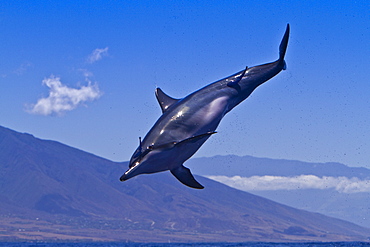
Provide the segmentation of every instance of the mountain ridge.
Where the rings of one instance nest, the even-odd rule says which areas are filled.
[[[276,176],[295,176],[309,174],[319,176],[326,176],[324,175],[336,176],[357,177],[363,179],[370,178],[370,169],[363,167],[351,167],[338,162],[327,162],[323,163],[313,162],[307,162],[296,160],[281,159],[263,158],[246,155],[245,156],[229,155],[216,155],[218,156],[194,158],[187,162],[187,166],[195,173],[201,175],[216,175],[233,176],[237,175],[242,176],[261,176],[265,175]]]
[[[283,204],[313,212],[316,212],[356,223],[365,227],[370,227],[370,213],[368,205],[370,204],[369,189],[360,193],[361,186],[367,186],[364,183],[370,180],[370,169],[363,167],[350,167],[337,162],[319,163],[304,162],[293,160],[279,159],[259,158],[251,156],[245,156],[227,155],[225,156],[217,156],[206,158],[194,158],[188,161],[187,166],[196,174],[207,176],[211,175],[232,177],[236,176],[243,177],[243,181],[249,181],[256,177],[267,180],[267,176],[271,176],[270,179],[274,178],[277,184],[282,181],[288,181],[291,179],[295,179],[303,175],[314,176],[312,184],[312,188],[299,187],[299,184],[292,184],[286,189],[279,189],[270,181],[269,188],[255,190],[245,188],[245,191],[270,199]],[[326,184],[330,187],[315,188],[314,180],[328,180],[337,180],[337,185],[340,189],[347,183],[353,183],[346,185],[350,188],[357,188],[358,192],[345,192],[338,190],[332,183]],[[302,177],[302,185],[307,184],[307,178]],[[242,189],[242,182],[240,182],[238,188]]]
[[[168,173],[139,176],[123,183],[119,181],[119,177],[124,170],[128,162],[116,163],[54,141],[44,141],[27,134],[22,134],[0,126],[0,155],[1,165],[0,199],[0,240],[79,240],[165,242],[169,241],[188,242],[207,242],[225,241],[229,242],[256,241],[366,241],[370,235],[370,230],[345,221],[289,207],[249,193],[237,190],[203,177],[196,176],[207,188],[200,191],[185,187]]]

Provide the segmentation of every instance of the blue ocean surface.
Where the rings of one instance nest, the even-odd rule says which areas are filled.
[[[65,247],[69,246],[84,247],[144,247],[187,247],[191,246],[202,247],[236,247],[240,246],[255,247],[284,247],[288,246],[297,247],[327,247],[325,246],[334,247],[349,247],[366,246],[370,246],[370,242],[338,242],[314,243],[316,242],[308,243],[274,243],[258,242],[236,243],[125,243],[115,242],[95,243],[89,242],[71,243],[73,242],[66,243],[62,243],[28,242],[1,242],[0,246],[11,247]]]

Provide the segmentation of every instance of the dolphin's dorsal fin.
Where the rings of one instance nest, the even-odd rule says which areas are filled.
[[[187,168],[182,165],[172,170],[171,169],[171,173],[182,183],[187,186],[192,187],[190,188],[202,189],[205,187],[200,184],[200,183],[196,181],[194,177],[190,171],[191,170]]]
[[[175,99],[169,96],[163,92],[160,88],[156,88],[155,93],[157,99],[159,103],[163,113],[172,105],[179,101],[179,99]]]

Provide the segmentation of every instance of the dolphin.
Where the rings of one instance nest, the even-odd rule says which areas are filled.
[[[176,99],[169,96],[163,92],[160,88],[156,88],[155,94],[161,108],[162,114],[144,138],[142,141],[139,137],[139,146],[133,154],[129,163],[129,169],[119,178],[122,182],[140,174],[149,174],[168,170],[182,183],[192,188],[201,189],[205,188],[200,183],[196,181],[189,169],[183,166],[183,163],[190,158],[215,131],[223,117],[236,106],[244,100],[259,86],[276,75],[282,70],[286,70],[286,64],[284,60],[288,42],[290,29],[289,24],[287,24],[286,30],[279,47],[279,58],[273,62],[244,69],[230,76],[212,83],[196,91],[181,99]]]

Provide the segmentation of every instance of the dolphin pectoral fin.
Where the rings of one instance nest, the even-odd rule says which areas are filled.
[[[172,105],[176,103],[180,99],[175,99],[169,96],[163,92],[160,88],[156,88],[155,93],[157,100],[159,103],[163,114],[171,105]]]
[[[235,79],[227,83],[227,86],[231,87],[235,87],[241,80],[244,76],[247,70],[248,70],[248,66],[246,66],[246,67],[242,73],[243,74],[241,74]]]
[[[190,188],[202,189],[205,187],[200,184],[200,183],[196,181],[194,177],[190,171],[191,170],[187,168],[182,165],[177,168],[171,170],[171,173],[182,183],[187,186],[192,187]]]
[[[218,132],[212,131],[214,132],[209,132],[195,136],[185,139],[175,144],[175,145],[179,145],[184,144],[191,142],[195,142],[205,137],[207,137],[216,133]]]
[[[150,145],[147,150],[147,152],[154,150],[158,150],[163,149],[161,150],[167,149],[171,149],[180,145],[182,145],[191,142],[193,143],[203,138],[211,135],[216,133],[218,132],[212,131],[214,132],[209,132],[195,136],[188,138],[185,139],[178,142],[176,142],[176,141],[163,144],[155,145]]]

